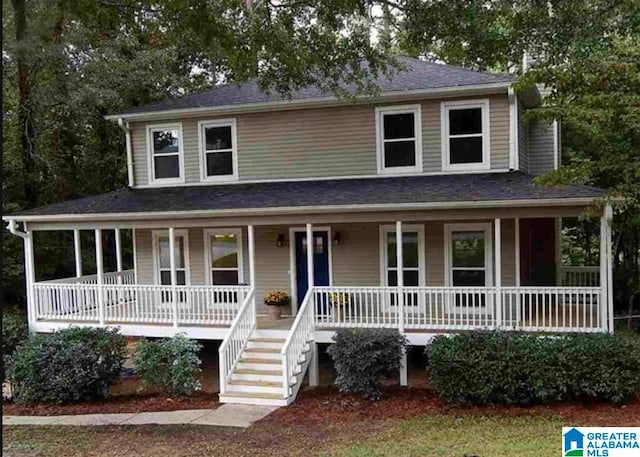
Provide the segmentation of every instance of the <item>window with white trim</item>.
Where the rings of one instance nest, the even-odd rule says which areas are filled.
[[[419,104],[410,106],[384,107],[376,108],[377,153],[378,173],[422,172],[421,108]]]
[[[489,122],[489,104],[488,100],[469,102],[465,101],[443,102],[441,106],[443,170],[467,170],[488,169],[490,165]]]
[[[215,285],[237,285],[243,283],[243,267],[242,238],[240,229],[205,230],[206,257],[208,280],[208,284]]]
[[[404,225],[402,236],[403,265],[402,272],[404,286],[410,287],[424,285],[425,268],[424,227],[419,225]],[[394,287],[398,285],[398,268],[396,251],[397,247],[395,226],[381,226],[381,254],[383,279],[382,285]]]
[[[184,182],[182,147],[182,134],[180,125],[168,125],[164,126],[149,126],[147,129],[147,139],[149,152],[150,176],[150,182],[169,183],[174,182],[179,183]]]
[[[156,268],[156,283],[163,285],[171,285],[171,260],[170,241],[168,231],[153,231],[154,256]],[[174,247],[177,285],[186,285],[188,282],[188,245],[187,234],[183,231],[176,231]]]
[[[236,134],[236,126],[235,119],[228,120],[206,121],[199,122],[200,138],[201,164],[201,177],[203,181],[228,180],[237,179],[237,157]]]

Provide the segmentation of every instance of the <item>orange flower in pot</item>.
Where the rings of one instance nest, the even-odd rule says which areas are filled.
[[[271,320],[277,320],[281,318],[282,314],[282,307],[290,305],[290,297],[286,292],[278,290],[267,292],[264,297],[264,303],[268,306],[269,316]]]

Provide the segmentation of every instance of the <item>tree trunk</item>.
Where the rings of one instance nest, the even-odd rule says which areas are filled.
[[[27,60],[27,25],[25,0],[12,0],[11,2],[14,12],[14,18],[16,49],[16,60],[18,81],[18,125],[23,169],[24,203],[27,208],[35,207],[37,203],[36,188],[33,182],[35,149],[35,130],[32,117],[31,97],[31,74],[29,64]]]

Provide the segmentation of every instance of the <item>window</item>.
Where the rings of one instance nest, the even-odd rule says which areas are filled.
[[[201,155],[201,180],[206,181],[234,180],[237,179],[236,125],[234,119],[229,120],[207,121],[199,122],[199,140]]]
[[[441,111],[443,166],[443,170],[474,170],[490,168],[489,119],[489,104],[488,100],[473,102],[446,102],[441,104]]]
[[[206,260],[207,264],[208,284],[215,285],[237,285],[243,283],[243,263],[241,229],[231,229],[217,230],[205,230]]]
[[[424,231],[423,226],[417,225],[405,225],[403,228],[403,269],[402,273],[404,286],[410,287],[415,286],[415,287],[424,285],[425,258],[424,253]],[[381,283],[387,286],[394,287],[398,285],[398,269],[396,251],[396,235],[395,226],[381,226],[381,251],[382,267],[381,272],[383,277]]]
[[[422,172],[421,110],[419,105],[409,106],[376,108],[377,153],[378,173]]]
[[[171,285],[171,268],[170,243],[168,231],[157,231],[153,233],[153,240],[154,260],[156,268],[156,283],[163,285]],[[188,284],[188,239],[185,231],[175,231],[175,263],[176,269],[177,285],[184,285]]]
[[[180,183],[184,182],[182,149],[182,138],[181,125],[154,126],[150,126],[146,129],[148,133],[147,138],[149,153],[149,174],[151,182],[172,183]]]

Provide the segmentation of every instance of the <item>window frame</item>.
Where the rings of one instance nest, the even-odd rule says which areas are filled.
[[[198,122],[198,145],[199,155],[200,177],[201,182],[221,182],[236,181],[239,179],[238,168],[238,158],[237,135],[236,118],[223,119],[203,120]],[[215,152],[206,150],[206,142],[205,129],[209,127],[231,127],[231,134],[232,148],[216,151],[226,151],[230,150],[232,154],[232,164],[233,170],[231,174],[225,175],[219,175],[207,176],[207,154]]]
[[[426,281],[426,258],[425,235],[425,229],[424,225],[416,224],[402,224],[402,232],[417,232],[418,236],[418,286],[405,286],[408,287],[425,287]],[[396,225],[381,225],[379,229],[380,270],[380,283],[381,287],[396,287],[388,285],[388,276],[389,266],[388,268],[387,242],[389,233],[396,233]],[[403,266],[403,271],[407,268]],[[399,270],[396,265],[395,270]]]
[[[489,222],[485,223],[466,223],[444,224],[444,244],[445,276],[445,287],[459,287],[453,285],[453,274],[454,268],[462,270],[481,270],[477,267],[453,267],[453,232],[483,232],[485,241],[485,250],[484,255],[485,265],[483,269],[485,272],[485,283],[484,287],[491,287],[494,285],[493,272],[494,267],[493,260],[493,250],[492,223]],[[468,286],[458,286],[462,288]],[[475,286],[479,288],[484,286]]]
[[[155,124],[146,126],[147,155],[148,159],[148,177],[150,185],[181,184],[185,184],[184,154],[183,135],[182,122],[177,123]],[[178,155],[178,166],[179,176],[176,178],[155,178],[155,156],[153,146],[153,133],[159,131],[165,131],[168,130],[178,130],[178,153],[162,154],[157,157],[174,155]]]
[[[377,169],[378,174],[392,174],[419,173],[423,171],[422,132],[421,104],[414,105],[395,105],[379,107],[375,107],[376,141]],[[396,114],[414,114],[414,130],[415,156],[415,165],[411,166],[393,167],[385,167],[384,154],[384,115],[393,115]],[[389,141],[407,141],[410,139],[406,139],[386,140]]]
[[[466,171],[487,170],[491,168],[490,121],[490,103],[489,99],[475,99],[473,100],[467,100],[449,101],[441,102],[441,135],[442,167],[443,171]],[[450,154],[450,142],[451,138],[464,138],[467,137],[482,137],[482,162],[467,163],[461,164],[452,164]],[[450,111],[469,109],[481,109],[482,123],[482,134],[472,134],[450,135],[449,114]]]
[[[242,228],[229,228],[222,227],[218,228],[209,228],[203,230],[205,254],[204,256],[205,266],[205,285],[214,286],[211,273],[215,270],[220,271],[224,271],[233,270],[233,268],[214,268],[212,265],[211,250],[212,245],[211,240],[211,235],[235,235],[237,240],[237,248],[238,264],[237,268],[238,272],[238,285],[244,284],[244,257],[242,231]],[[225,285],[217,285],[221,287],[225,287]],[[230,287],[234,285],[226,285]]]
[[[169,237],[169,229],[165,230],[152,230],[152,241],[154,280],[155,285],[161,285],[160,257],[160,253],[159,249],[160,245],[159,237],[164,236]],[[184,238],[185,286],[191,285],[189,253],[189,241],[188,230],[184,229],[176,229],[175,234],[176,238],[181,236]]]

